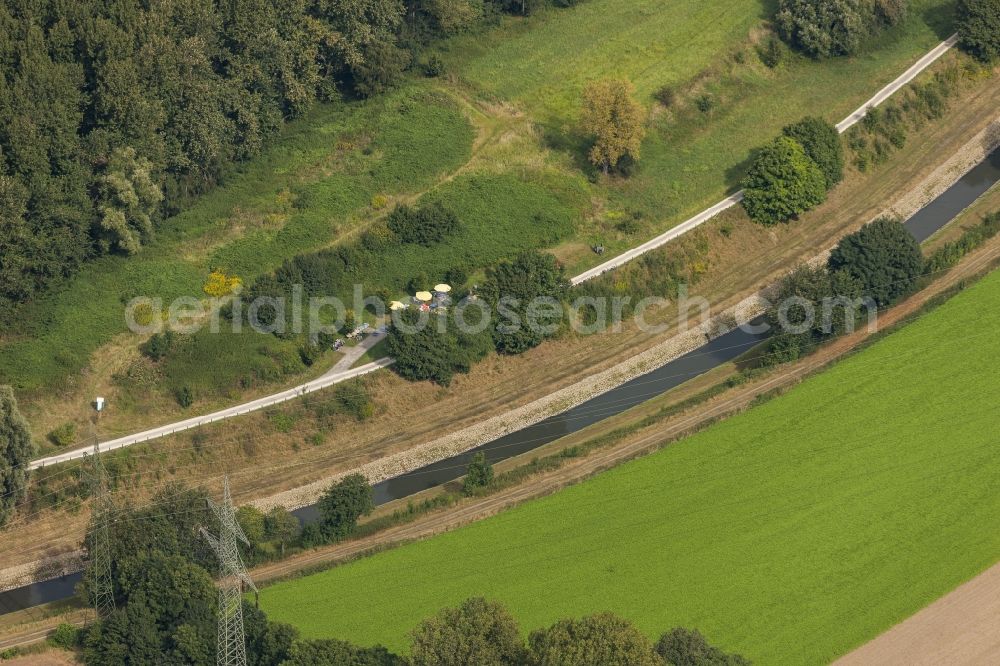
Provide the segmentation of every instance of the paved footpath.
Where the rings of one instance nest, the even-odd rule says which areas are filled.
[[[340,363],[320,378],[278,393],[202,416],[196,417],[101,443],[100,451],[108,451],[159,438],[178,432],[263,409],[365,374],[373,372],[392,364],[394,359],[386,358],[351,369],[339,371]],[[577,285],[618,267],[696,228],[742,200],[742,192],[737,192],[657,237],[573,278],[572,284]],[[905,72],[837,125],[837,129],[842,133],[862,119],[872,107],[879,105],[911,81],[955,45],[959,39],[954,35],[927,53]],[[35,460],[29,466],[29,470],[82,458],[91,452],[92,448],[82,448]]]

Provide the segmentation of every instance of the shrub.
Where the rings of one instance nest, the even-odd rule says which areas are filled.
[[[402,79],[403,73],[410,63],[410,54],[389,41],[382,38],[373,42],[365,48],[364,57],[351,68],[355,92],[362,97],[369,97],[383,93],[396,86]]]
[[[484,357],[492,346],[489,329],[476,333],[463,333],[454,322],[454,310],[446,315],[431,315],[431,320],[424,325],[420,325],[420,313],[414,310],[408,310],[401,313],[398,327],[395,323],[389,329],[386,341],[386,352],[396,360],[392,367],[401,377],[413,381],[429,380],[444,386],[449,385],[456,372],[468,372],[473,363]]]
[[[879,306],[889,305],[910,290],[921,272],[924,264],[919,244],[900,222],[889,218],[880,218],[841,240],[829,257],[828,266],[831,271],[844,271],[861,281],[864,294],[874,299]]]
[[[473,494],[476,490],[486,487],[493,481],[494,475],[494,470],[492,465],[488,460],[484,452],[478,452],[473,457],[467,469],[466,475],[463,486],[463,491],[466,494]]]
[[[80,645],[81,634],[81,630],[70,624],[61,622],[48,638],[48,640],[52,645],[65,650],[72,650]]]
[[[963,49],[982,61],[987,62],[1000,58],[1000,0],[959,0],[956,15],[956,21],[961,44]]]
[[[826,180],[818,165],[808,156],[800,143],[788,137],[779,137],[775,142],[764,148],[756,158],[743,182],[744,196],[743,204],[749,216],[758,223],[769,225],[787,221],[823,202],[826,195]]]
[[[47,437],[51,443],[57,446],[64,447],[74,443],[76,439],[76,426],[70,421],[59,426],[48,433]]]
[[[713,109],[715,105],[714,99],[711,95],[706,93],[699,96],[696,100],[696,106],[700,112],[707,113]]]
[[[460,225],[457,215],[437,201],[417,209],[404,205],[398,206],[388,217],[387,226],[402,242],[421,245],[427,247],[434,245],[458,230]]]
[[[240,288],[242,284],[242,280],[236,276],[228,276],[220,270],[211,272],[203,288],[204,293],[210,297],[219,298],[232,294]]]
[[[140,346],[141,353],[154,361],[159,361],[166,357],[173,348],[175,340],[175,334],[170,329],[163,332],[155,334],[145,343]]]
[[[778,333],[772,338],[766,365],[793,361],[820,340],[853,330],[855,321],[860,312],[863,287],[860,280],[842,271],[831,273],[824,267],[815,268],[800,267],[784,278],[779,285],[778,292],[765,316],[768,324]]]
[[[758,54],[763,64],[770,69],[776,68],[784,58],[784,50],[779,39],[772,35],[768,37],[764,44],[758,48]]]
[[[299,355],[303,363],[306,367],[310,367],[318,360],[322,357],[323,350],[320,346],[307,343],[299,348]]]
[[[448,283],[449,284],[454,287],[459,287],[465,284],[468,280],[468,273],[462,266],[454,266],[445,272],[445,278]]]
[[[537,252],[527,252],[518,255],[513,262],[503,262],[489,272],[487,279],[481,290],[481,295],[501,317],[492,333],[497,352],[508,354],[519,354],[540,344],[544,337],[551,334],[544,332],[562,322],[562,312],[536,313],[534,326],[530,325],[527,308],[531,302],[546,299],[554,305],[563,298],[569,287],[564,268],[551,254]],[[501,299],[506,300],[502,308]]]
[[[802,146],[806,153],[819,167],[825,177],[828,190],[842,180],[844,164],[843,145],[836,127],[823,119],[815,117],[807,117],[802,120],[783,129],[783,134],[795,140]]]
[[[654,95],[655,99],[666,108],[670,108],[676,100],[676,92],[673,86],[669,85],[664,85],[658,89]]]
[[[192,390],[189,386],[185,385],[175,391],[175,399],[181,407],[186,409],[192,405],[194,401],[194,395]]]
[[[432,78],[437,77],[444,73],[445,63],[438,55],[434,54],[429,57],[424,67],[424,72],[426,76]]]
[[[666,663],[672,666],[750,666],[751,662],[738,654],[728,654],[709,644],[703,635],[697,630],[689,630],[678,627],[662,635],[656,645],[655,650]]]

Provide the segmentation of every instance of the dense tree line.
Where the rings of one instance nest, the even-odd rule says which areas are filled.
[[[152,238],[157,222],[220,181],[230,164],[256,156],[285,120],[300,115],[318,100],[334,100],[345,94],[372,96],[395,84],[423,44],[434,38],[470,28],[503,11],[526,11],[502,0],[252,0],[220,3],[212,0],[151,0],[145,3],[124,3],[113,0],[10,0],[0,8],[0,318],[9,317],[13,308],[76,270],[84,261],[108,252],[133,254]]]
[[[359,647],[338,639],[303,640],[294,627],[270,621],[263,612],[245,600],[243,610],[248,664],[255,666],[324,666],[335,663],[362,666],[586,666],[610,664],[661,666],[745,666],[750,662],[709,645],[697,631],[675,628],[653,644],[627,620],[608,613],[558,621],[550,627],[531,632],[526,642],[517,622],[502,604],[474,597],[453,608],[444,608],[412,629],[410,657],[397,656],[381,646]],[[218,570],[196,528],[215,524],[204,492],[171,485],[146,505],[118,507],[112,520],[111,543],[116,610],[108,617],[77,631],[66,625],[57,632],[60,646],[79,649],[85,663],[92,666],[205,665],[215,664],[218,593],[211,572]],[[371,509],[371,489],[362,477],[348,477],[331,487],[320,504],[324,529],[342,535],[350,531],[359,516]],[[239,509],[239,520],[253,546],[269,528],[261,513]]]

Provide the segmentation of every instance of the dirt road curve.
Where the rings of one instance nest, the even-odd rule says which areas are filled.
[[[882,666],[937,666],[945,663],[951,666],[975,666],[1000,663],[1000,564],[997,564],[891,629],[877,638],[835,662],[835,666],[868,666],[874,664]]]

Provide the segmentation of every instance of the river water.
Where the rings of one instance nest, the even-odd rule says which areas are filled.
[[[767,337],[736,329],[665,365],[566,411],[482,445],[469,451],[374,485],[375,501],[379,505],[461,477],[471,457],[482,450],[492,463],[524,453],[633,407],[737,357]],[[905,225],[919,242],[926,240],[1000,180],[1000,150],[999,148],[957,182],[910,218]],[[0,593],[0,615],[71,597],[82,574],[76,573]],[[316,506],[312,505],[293,512],[302,522],[310,522],[318,517]]]

